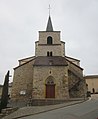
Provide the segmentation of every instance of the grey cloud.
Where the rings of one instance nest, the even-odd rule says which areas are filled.
[[[55,30],[60,30],[61,32],[61,39],[66,42],[66,54],[73,57],[78,58],[81,60],[81,65],[84,69],[84,73],[85,75],[90,74],[98,74],[98,60],[97,62],[98,56],[98,46],[97,48],[98,40],[98,1],[96,0],[55,0],[57,1],[51,0],[34,0],[36,1],[30,0],[0,0],[0,68],[0,83],[2,83],[4,78],[5,73],[6,73],[9,69],[13,75],[13,68],[19,63],[16,61],[22,58],[34,55],[35,50],[34,46],[35,48],[34,42],[38,40],[38,31],[41,30],[45,30],[47,22],[48,14],[48,5],[51,4],[51,14],[53,25]]]

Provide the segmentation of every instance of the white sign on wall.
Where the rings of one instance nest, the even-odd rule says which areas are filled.
[[[25,95],[26,94],[26,90],[22,90],[21,92],[20,90],[20,95]]]

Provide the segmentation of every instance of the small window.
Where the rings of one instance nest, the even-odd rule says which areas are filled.
[[[50,56],[52,56],[52,52],[50,52]]]
[[[47,56],[49,56],[50,52],[49,54],[49,50],[47,53]]]
[[[95,89],[93,87],[92,91],[94,95],[95,92]]]
[[[50,53],[48,50],[47,55],[48,56],[53,56],[52,51]]]
[[[50,36],[48,37],[47,38],[47,43],[48,45],[52,45],[53,41],[52,37]]]

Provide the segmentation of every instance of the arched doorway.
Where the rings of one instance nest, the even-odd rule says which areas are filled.
[[[51,76],[49,76],[46,81],[46,98],[55,98],[55,87],[54,78]]]

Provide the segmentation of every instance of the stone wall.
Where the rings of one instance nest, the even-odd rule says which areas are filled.
[[[80,66],[80,60],[79,60],[66,56],[66,59],[70,61],[78,66]]]
[[[32,88],[33,76],[33,65],[34,61],[30,61],[32,62],[29,62],[18,67],[14,69],[14,75],[13,80],[12,91],[11,96],[12,100],[21,99],[27,98],[31,96],[32,92]]]
[[[73,89],[72,87],[71,90],[69,92],[70,98],[84,98],[82,97],[86,96],[86,91],[84,90],[86,90],[84,81],[82,80],[79,82],[74,86],[73,85]]]
[[[33,90],[32,97],[36,99],[44,99],[46,96],[46,90],[45,83],[46,79],[50,76],[54,77],[55,87],[55,99],[65,99],[69,98],[68,87],[68,79],[67,66],[51,66],[53,67],[49,66],[34,66],[34,70],[33,85]]]
[[[53,31],[55,32],[48,32],[44,31],[46,32],[42,31],[39,31],[39,44],[47,44],[47,37],[50,36],[53,38],[53,44],[60,44],[60,31],[55,31],[57,32]]]
[[[44,45],[44,47],[43,49],[43,45],[38,45],[38,47],[36,49],[36,55],[39,56],[47,56],[47,52],[50,51],[48,52],[52,52],[53,56],[63,56],[64,53],[62,51],[62,45],[61,44],[57,45],[53,46],[55,45],[46,45],[48,44]]]
[[[68,62],[68,66],[33,66],[34,62],[34,60],[33,60],[29,62],[21,65],[15,68],[14,73],[13,83],[11,97],[14,100],[29,99],[31,96],[34,99],[45,99],[46,97],[46,79],[50,76],[52,76],[54,78],[55,86],[55,99],[68,99],[70,94],[70,97],[82,97],[84,94],[84,86],[85,84],[83,78],[83,74],[82,69],[78,67],[73,64],[70,64],[70,62]]]
[[[83,69],[82,68],[78,66],[73,63],[72,63],[69,61],[67,61],[68,65],[68,69],[74,73],[75,74],[79,76],[77,77],[83,78]]]
[[[40,31],[39,34],[39,42],[38,40],[35,44],[35,52],[36,56],[47,56],[47,53],[48,51],[53,53],[53,56],[65,56],[65,43],[60,41],[60,31],[52,32],[46,32]],[[47,42],[47,37],[50,36],[51,36],[53,41],[53,44],[52,45],[48,45]]]
[[[70,98],[79,98],[84,97],[85,89],[86,88],[85,85],[86,87],[84,80],[85,79],[81,79],[74,74],[75,73],[70,72],[69,75],[69,92]]]
[[[90,91],[92,93],[98,93],[98,75],[89,75],[84,77],[86,82],[88,86],[88,91]]]
[[[85,93],[86,88],[86,84],[84,79],[83,76],[83,70],[81,68],[77,67],[72,64],[69,63],[68,76],[69,91],[70,98],[79,98],[84,97],[84,96],[86,92]]]
[[[35,57],[36,56],[31,56],[33,57],[30,57],[19,60],[19,65],[21,65],[29,61],[34,59]]]

